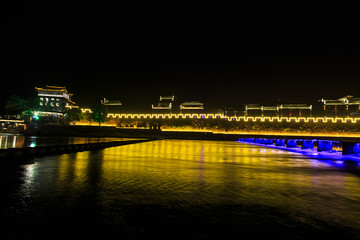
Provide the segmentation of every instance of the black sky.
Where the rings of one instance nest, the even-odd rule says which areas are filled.
[[[201,8],[170,6],[115,6],[82,5],[70,6],[53,4],[41,5],[21,5],[5,7],[1,26],[3,39],[5,43],[2,54],[2,83],[7,82],[1,89],[2,98],[15,94],[34,94],[34,86],[56,85],[65,86],[74,94],[73,98],[80,106],[87,107],[93,106],[103,98],[121,100],[126,108],[139,109],[147,109],[156,101],[159,95],[176,95],[180,101],[200,100],[212,108],[233,104],[283,102],[281,103],[302,102],[311,103],[323,97],[339,98],[349,94],[360,97],[359,40],[359,21],[355,17],[334,15],[324,16],[311,16],[297,13],[277,14],[249,13],[245,10],[233,11],[214,8],[210,10]]]

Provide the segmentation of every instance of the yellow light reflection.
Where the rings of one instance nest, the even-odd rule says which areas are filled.
[[[312,197],[320,192],[327,199],[333,199],[333,189],[337,189],[336,194],[341,194],[345,198],[352,198],[356,199],[359,195],[357,177],[343,172],[334,173],[328,171],[325,164],[298,154],[276,149],[271,149],[235,142],[217,141],[171,140],[161,140],[108,148],[101,150],[67,154],[58,157],[58,194],[69,191],[74,194],[66,195],[75,199],[79,197],[79,192],[96,192],[96,201],[105,206],[114,204],[120,201],[127,201],[132,204],[165,204],[169,203],[192,204],[230,204],[234,203],[251,204],[255,203],[270,206],[289,206],[305,212],[320,214],[324,211],[323,202],[316,200],[312,202]],[[329,216],[336,213],[336,209]],[[312,170],[319,167],[318,171]],[[321,168],[326,168],[322,173]]]

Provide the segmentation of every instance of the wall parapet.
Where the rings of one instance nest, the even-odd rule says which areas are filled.
[[[316,122],[314,123],[321,122],[330,122],[335,123],[339,122],[344,123],[360,123],[360,118],[356,118],[344,117],[346,118],[338,117],[230,117],[224,116],[220,114],[119,114],[109,113],[107,118],[120,119],[189,119],[187,118],[194,119],[220,119],[228,121],[247,122],[307,122]]]

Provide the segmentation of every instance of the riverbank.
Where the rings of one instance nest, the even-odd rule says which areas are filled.
[[[161,130],[139,129],[121,129],[111,126],[72,126],[49,125],[45,125],[27,129],[23,134],[30,136],[48,136],[71,137],[109,137],[134,138],[132,137],[141,138],[161,138]]]
[[[70,137],[102,137],[125,138],[134,138],[161,139],[165,138],[180,139],[192,139],[215,140],[236,140],[236,137],[231,136],[231,134],[226,137],[225,135],[221,137],[221,134],[215,134],[210,131],[162,131],[159,129],[131,128],[118,128],[110,126],[68,126],[50,125],[34,128],[30,128],[24,132],[24,135],[31,136],[47,136]]]
[[[55,145],[41,146],[26,147],[18,148],[14,148],[0,149],[0,159],[3,160],[3,159],[7,160],[6,163],[25,163],[21,161],[23,161],[32,163],[34,157],[40,157],[52,155],[59,155],[67,153],[72,153],[100,149],[111,147],[119,146],[138,143],[146,142],[152,140],[146,139],[135,139],[131,140],[111,141],[101,141],[92,143],[74,144]]]

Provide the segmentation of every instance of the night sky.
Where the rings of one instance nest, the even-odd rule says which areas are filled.
[[[176,95],[180,102],[192,100],[203,101],[208,108],[213,108],[250,103],[312,103],[322,98],[339,98],[346,95],[360,96],[360,57],[359,40],[360,21],[355,17],[334,15],[324,16],[299,14],[290,12],[286,14],[262,13],[255,11],[251,13],[244,9],[234,11],[231,6],[222,10],[215,6],[210,10],[202,7],[158,6],[151,5],[145,6],[138,3],[138,7],[121,5],[113,6],[83,5],[69,6],[52,4],[42,5],[22,5],[10,6],[3,9],[1,27],[3,46],[2,55],[2,79],[1,96],[2,100],[13,94],[22,95],[35,94],[34,86],[56,85],[66,86],[69,92],[74,93],[73,100],[82,107],[91,107],[105,97],[111,100],[120,100],[125,108],[136,111],[150,109],[152,104],[158,100],[159,95]]]

